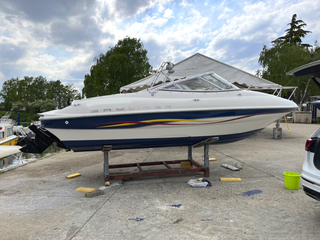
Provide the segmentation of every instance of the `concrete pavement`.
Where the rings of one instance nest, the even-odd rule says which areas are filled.
[[[88,199],[84,194],[74,191],[80,187],[103,188],[103,152],[87,152],[83,153],[63,152],[25,166],[0,174],[0,239],[158,239],[309,239],[319,239],[320,203],[305,195],[302,189],[295,191],[284,188],[283,171],[300,172],[304,158],[304,146],[306,139],[320,126],[315,124],[289,124],[292,139],[290,137],[285,124],[281,124],[283,131],[283,139],[272,139],[272,125],[254,136],[236,143],[210,146],[210,157],[216,157],[217,161],[210,162],[210,177],[206,178],[213,184],[211,188],[192,188],[186,183],[191,179],[202,177],[202,174],[147,178],[128,181],[112,181],[110,187],[103,190],[106,194]],[[186,147],[177,148],[110,151],[110,164],[149,161],[184,159],[188,156]],[[233,165],[243,162],[243,170],[234,172],[220,166],[225,163]],[[193,158],[203,165],[203,148],[194,149]],[[241,177],[243,182],[221,182],[219,177]],[[80,177],[66,180],[66,176],[77,172],[82,173]]]

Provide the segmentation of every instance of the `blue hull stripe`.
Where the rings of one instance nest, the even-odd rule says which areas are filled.
[[[116,127],[117,129],[142,127],[150,125],[170,125],[170,121],[180,124],[187,124],[188,120],[198,120],[212,118],[235,117],[234,121],[237,120],[239,116],[244,116],[249,117],[257,115],[280,113],[288,113],[294,109],[288,108],[283,108],[281,109],[261,109],[239,110],[194,111],[192,112],[188,111],[184,112],[167,112],[161,113],[157,112],[140,114],[126,114],[122,115],[108,116],[72,118],[53,120],[41,120],[42,126],[46,128],[71,129],[108,129]],[[209,122],[204,124],[210,124],[215,122]]]
[[[63,141],[64,144],[71,149],[76,152],[85,151],[93,151],[102,150],[103,145],[112,145],[113,150],[127,149],[140,148],[152,148],[163,147],[186,146],[191,146],[196,144],[211,137],[219,137],[219,141],[215,142],[214,144],[228,143],[241,140],[261,131],[262,129],[255,130],[243,133],[226,135],[218,136],[193,137],[179,138],[164,138],[159,139],[155,138],[145,139],[134,139],[112,140],[107,140],[85,141]]]

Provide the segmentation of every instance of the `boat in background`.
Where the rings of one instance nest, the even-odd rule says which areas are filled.
[[[63,109],[46,112],[40,114],[41,127],[33,126],[28,127],[36,134],[36,138],[20,151],[27,152],[41,152],[54,141],[61,147],[75,151],[96,151],[101,150],[106,146],[111,149],[149,148],[180,146],[194,146],[204,141],[208,143],[227,143],[237,141],[250,136],[260,131],[273,122],[285,115],[295,110],[298,106],[292,101],[272,95],[259,92],[240,89],[213,72],[209,72],[193,76],[169,77],[173,70],[173,63],[163,63],[155,76],[151,87],[135,93],[110,95],[74,101],[70,106]],[[165,77],[161,84],[157,80],[162,73]]]
[[[10,145],[15,145],[18,143],[19,137],[14,134],[14,129],[13,131],[14,125],[14,124],[13,120],[9,118],[10,116],[10,112],[8,112],[3,116],[1,117],[0,122],[0,146],[5,145],[3,146],[7,145],[12,146]]]
[[[8,112],[3,116],[1,117],[0,122],[0,170],[1,168],[6,167],[13,161],[14,157],[13,155],[18,153],[21,155],[22,153],[18,150],[22,147],[20,146],[16,146],[19,140],[19,137],[14,134],[14,121],[8,117],[10,117],[10,112]]]

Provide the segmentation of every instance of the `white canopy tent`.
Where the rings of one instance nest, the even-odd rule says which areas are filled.
[[[242,70],[218,61],[208,57],[199,53],[196,53],[190,57],[177,63],[174,67],[174,73],[170,74],[170,77],[174,79],[179,78],[186,76],[196,75],[202,73],[213,71],[222,77],[241,88],[249,88],[253,90],[267,90],[276,91],[283,88],[282,86],[261,78],[255,76]],[[136,92],[147,88],[151,86],[151,84],[154,79],[154,74],[145,78],[120,88],[120,93],[131,92]],[[156,82],[156,83],[160,83],[164,81],[164,76],[160,75]]]

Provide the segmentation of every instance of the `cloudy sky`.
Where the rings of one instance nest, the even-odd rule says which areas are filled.
[[[156,69],[164,61],[171,61],[176,63],[198,52],[220,61],[252,73],[259,69],[258,58],[264,44],[270,47],[270,42],[283,34],[294,13],[307,24],[306,30],[312,31],[302,42],[313,44],[315,40],[320,41],[320,0],[267,0],[263,1],[251,0],[117,0],[0,0],[0,86],[7,80],[18,77],[31,76],[43,76],[50,80],[61,80],[64,84],[71,83],[81,90],[83,86],[84,75],[88,73],[95,57],[101,53],[105,53],[120,40],[128,36],[132,38],[140,38],[145,48],[148,52],[148,57],[151,65]]]

